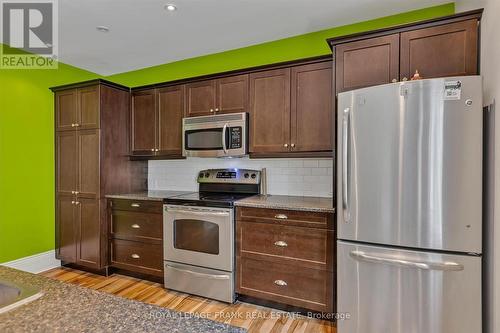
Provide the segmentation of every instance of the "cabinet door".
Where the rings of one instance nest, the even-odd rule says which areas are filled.
[[[249,132],[250,148],[250,152],[255,153],[284,152],[289,152],[290,134],[290,68],[274,70],[250,74],[250,127]]]
[[[406,77],[409,79],[418,70],[422,78],[430,78],[450,76],[471,75],[476,75],[478,72],[478,66],[477,62],[478,56],[478,21],[474,19],[440,26],[406,32],[401,34],[401,78]]]
[[[76,127],[73,125],[77,123],[77,93],[76,89],[55,92],[55,107],[56,111],[55,115],[56,121],[56,131],[65,130],[72,130]]]
[[[78,157],[77,161],[78,175],[78,184],[77,186],[78,196],[83,197],[96,199],[99,198],[100,174],[100,139],[99,141],[100,131],[95,129],[96,130],[77,130],[77,146],[78,144],[77,153]]]
[[[209,115],[213,114],[216,107],[216,87],[215,80],[209,80],[207,81],[197,82],[186,85],[186,113],[188,117]]]
[[[99,199],[88,199],[79,197],[76,201],[75,209],[77,232],[77,262],[82,265],[89,267],[94,267],[98,268],[100,257],[100,238],[101,232]]]
[[[311,64],[292,68],[291,107],[291,150],[300,152],[331,151],[333,147],[334,130],[333,123],[333,91],[332,62],[324,62],[326,63]]]
[[[335,49],[336,77],[336,91],[337,93],[354,89],[388,83],[399,78],[399,34],[390,35],[337,45]]]
[[[248,75],[240,75],[236,76],[228,77],[217,80],[217,102],[216,109],[217,113],[231,113],[246,112],[248,108]]]
[[[66,262],[75,263],[77,256],[77,250],[76,235],[77,229],[75,221],[75,211],[74,206],[75,199],[71,196],[58,195],[56,201],[56,257],[61,260]]]
[[[99,86],[93,86],[91,87],[81,88],[77,90],[78,98],[78,119],[77,121],[79,125],[78,128],[81,129],[92,129],[99,128],[99,111],[100,107],[99,90]]]
[[[153,154],[156,147],[157,126],[156,103],[156,91],[154,89],[145,91],[132,93],[132,107],[131,118],[132,131],[131,146],[132,154],[144,155],[145,154]]]
[[[181,85],[179,86],[167,87],[158,90],[158,120],[159,126],[158,133],[159,149],[161,154],[172,155],[182,155],[182,119],[184,115],[184,109],[185,87]]]
[[[72,195],[77,189],[77,133],[75,130],[69,131],[56,132],[56,191],[58,195]]]

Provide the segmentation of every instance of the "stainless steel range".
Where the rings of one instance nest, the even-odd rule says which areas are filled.
[[[241,169],[213,169],[201,171],[198,176],[199,192],[167,199],[164,208],[164,235],[165,287],[171,289],[232,303],[235,299],[234,286],[234,241],[235,237],[234,202],[239,199],[258,194],[260,186],[261,171]]]

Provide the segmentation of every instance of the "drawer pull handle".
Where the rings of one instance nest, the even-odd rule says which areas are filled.
[[[288,216],[284,214],[278,214],[274,216],[276,217],[274,218],[279,219],[288,219]]]
[[[289,245],[284,241],[277,241],[273,244],[276,246],[281,247],[286,247]]]
[[[139,259],[141,257],[137,254],[133,254],[132,253],[131,258],[135,259]]]
[[[287,285],[286,281],[282,280],[275,280],[274,283],[279,286],[287,286]]]
[[[134,229],[139,229],[140,227],[140,225],[136,224],[134,224],[130,226]]]
[[[140,204],[138,203],[133,203],[132,202],[131,207],[139,208],[140,206]]]

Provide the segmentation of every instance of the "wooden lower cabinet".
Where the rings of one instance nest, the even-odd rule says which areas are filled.
[[[334,309],[335,289],[334,285],[335,277],[335,233],[333,229],[333,214],[287,210],[238,207],[236,215],[237,219],[236,226],[237,232],[236,249],[237,276],[236,287],[237,293],[241,295],[282,304],[325,313],[332,313]]]
[[[110,246],[110,266],[116,268],[132,272],[159,277],[163,277],[163,203],[160,201],[154,201],[119,199],[108,199],[108,227],[110,231],[109,248]]]

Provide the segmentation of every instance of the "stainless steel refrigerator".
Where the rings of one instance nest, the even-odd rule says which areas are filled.
[[[338,95],[337,140],[337,225],[338,231],[337,254],[337,311],[349,315],[348,319],[338,321],[338,333],[462,333],[481,332],[482,192],[483,126],[482,107],[482,79],[478,76],[468,76],[403,82],[345,92]]]

